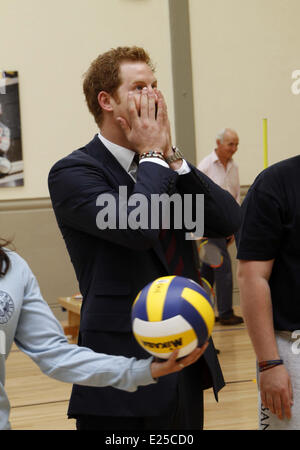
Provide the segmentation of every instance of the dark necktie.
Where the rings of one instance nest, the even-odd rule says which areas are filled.
[[[179,276],[183,274],[184,265],[182,255],[180,250],[180,246],[176,239],[176,235],[175,231],[163,229],[160,233],[160,239],[165,255],[168,266],[172,275],[177,275]]]
[[[190,278],[191,274],[184,273],[184,269],[191,270],[185,267],[182,255],[183,255],[183,250],[180,244],[185,245],[181,240],[179,242],[178,235],[174,230],[169,230],[163,229],[160,233],[160,239],[165,255],[166,259],[171,275],[184,276]],[[198,253],[195,246],[195,243],[192,244],[193,255],[192,253],[191,258],[195,263],[195,275],[198,282],[201,286],[203,285],[201,277],[200,268],[198,267],[199,259]]]
[[[129,175],[136,181],[137,176],[137,172],[139,163],[139,154],[136,153],[134,156],[133,160],[130,167],[128,171]]]

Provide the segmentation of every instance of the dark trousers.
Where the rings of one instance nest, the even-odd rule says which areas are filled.
[[[227,249],[227,243],[226,239],[218,239],[214,238],[208,240],[219,248],[223,257],[223,262],[221,266],[217,268],[213,268],[203,263],[201,270],[201,275],[213,286],[215,281],[216,289],[217,307],[220,318],[226,319],[232,316],[233,312],[232,304],[233,302],[232,293],[233,295],[233,289],[232,268],[231,261],[229,253]]]
[[[168,424],[170,421],[165,417],[121,417],[91,416],[87,415],[85,416],[79,416],[76,420],[76,426],[78,431],[85,430],[146,430],[154,430],[173,429],[177,429]]]
[[[189,401],[187,404],[186,399],[189,395],[185,396],[186,388],[181,388],[179,383],[177,395],[173,405],[166,414],[152,417],[123,417],[113,416],[109,417],[105,416],[81,415],[76,418],[76,427],[78,431],[85,430],[153,430],[188,430],[195,429],[199,430],[203,429],[203,392],[197,392],[197,402]]]

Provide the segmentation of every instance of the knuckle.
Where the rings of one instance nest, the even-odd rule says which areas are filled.
[[[149,124],[148,120],[144,119],[143,121],[142,119],[141,126],[143,130],[147,130],[149,128]]]

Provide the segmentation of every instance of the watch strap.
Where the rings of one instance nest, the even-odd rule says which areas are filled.
[[[174,162],[178,160],[182,160],[183,159],[183,155],[180,150],[176,147],[172,147],[173,153],[174,154],[168,157],[165,157],[165,159],[168,164]]]

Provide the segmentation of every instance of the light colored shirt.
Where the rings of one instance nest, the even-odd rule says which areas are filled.
[[[217,155],[215,149],[214,151],[207,156],[199,163],[198,168],[201,171],[221,187],[226,190],[234,197],[236,201],[240,204],[240,185],[238,167],[236,163],[231,159],[227,164],[226,169],[219,159]]]
[[[10,352],[13,342],[37,364],[43,373],[60,381],[96,387],[109,386],[128,391],[135,391],[140,386],[155,383],[151,375],[151,367],[152,357],[142,360],[93,352],[91,349],[73,344],[69,344],[61,326],[53,314],[49,306],[42,297],[37,281],[27,263],[16,252],[6,251],[9,257],[11,265],[6,275],[0,278],[0,430],[11,429],[9,420],[10,406],[9,400],[5,391],[5,362]]]
[[[117,159],[120,164],[126,171],[135,181],[135,173],[137,170],[137,165],[133,160],[136,152],[126,148],[118,145],[108,140],[99,132],[98,135],[99,138],[105,146],[113,155]],[[140,160],[139,164],[147,162],[151,162],[159,164],[167,168],[170,168],[166,161],[164,161],[159,158],[152,157],[150,158],[145,158]],[[175,171],[180,175],[182,175],[190,172],[190,168],[184,159],[180,168]]]

